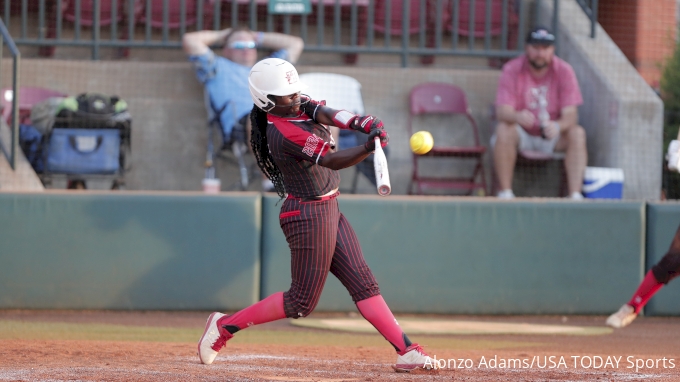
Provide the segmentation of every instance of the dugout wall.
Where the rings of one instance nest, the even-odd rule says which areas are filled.
[[[260,270],[261,197],[259,193],[207,196],[196,193],[173,194],[101,193],[73,194],[51,192],[30,194],[0,194],[0,308],[61,309],[158,309],[207,310],[219,307],[226,310],[240,309],[257,301]]]
[[[278,223],[279,198],[274,194],[228,193],[212,196],[199,193],[77,193],[45,192],[30,194],[0,193],[0,298],[0,308],[61,309],[101,309],[236,310],[274,292],[287,289],[290,281],[289,250]],[[375,273],[385,297],[396,312],[407,313],[502,314],[609,314],[628,299],[644,273],[646,228],[654,235],[657,226],[645,223],[645,203],[592,201],[574,202],[558,199],[531,199],[504,201],[473,198],[341,195],[339,204],[358,234],[368,262]],[[322,311],[346,311],[355,309],[350,296],[332,275],[318,307]],[[679,217],[680,208],[661,205],[660,209],[671,219]],[[651,314],[675,314],[680,312],[650,310]],[[666,251],[669,239],[661,237],[659,242]]]

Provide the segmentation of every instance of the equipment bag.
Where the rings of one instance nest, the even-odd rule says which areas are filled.
[[[54,128],[52,132],[47,146],[46,161],[47,171],[54,173],[81,174],[114,174],[118,172],[120,167],[120,131],[113,129],[80,129]]]

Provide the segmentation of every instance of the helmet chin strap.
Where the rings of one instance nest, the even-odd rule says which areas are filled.
[[[271,111],[272,110],[277,107],[283,107],[290,108],[295,106],[302,105],[307,103],[312,99],[309,96],[301,94],[300,99],[298,102],[290,103],[292,104],[283,105],[275,104],[274,108],[273,108],[267,113],[274,115],[274,116],[283,117],[292,116],[287,114],[281,115],[277,114]],[[304,99],[303,98],[304,95]]]

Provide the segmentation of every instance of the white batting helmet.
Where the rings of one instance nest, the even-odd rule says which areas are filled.
[[[250,71],[249,78],[249,86],[252,99],[255,105],[265,111],[271,110],[275,105],[274,103],[268,96],[272,95],[277,96],[282,96],[289,95],[300,92],[308,87],[300,81],[297,71],[293,65],[287,61],[276,58],[268,58],[260,61],[255,64]]]

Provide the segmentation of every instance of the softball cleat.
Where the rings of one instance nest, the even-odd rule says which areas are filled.
[[[637,317],[638,313],[636,313],[634,308],[628,304],[624,304],[618,311],[608,317],[605,324],[614,328],[622,328],[628,325]]]
[[[206,324],[205,330],[198,344],[198,355],[201,362],[208,365],[212,363],[220,350],[224,347],[226,343],[233,335],[224,329],[219,327],[218,320],[226,315],[215,311],[209,317]]]
[[[406,348],[403,352],[399,352],[396,364],[393,367],[396,372],[410,372],[418,370],[433,370],[437,369],[438,362],[432,359],[425,353],[420,345],[415,343]]]

